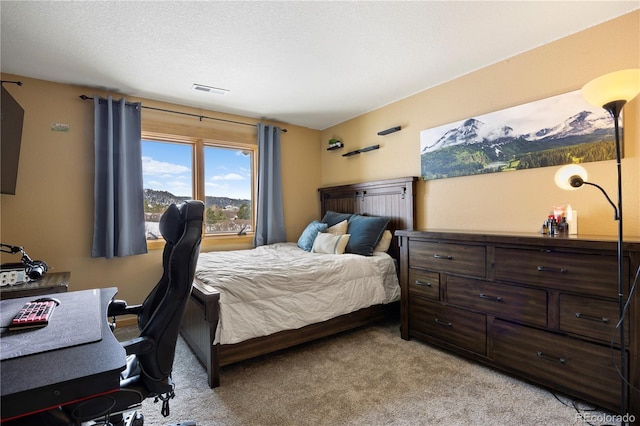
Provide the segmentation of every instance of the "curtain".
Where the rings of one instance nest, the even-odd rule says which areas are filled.
[[[281,170],[280,155],[280,135],[282,130],[278,127],[260,123],[257,125],[258,131],[258,171],[257,216],[254,243],[256,247],[263,245],[286,241],[282,200]]]
[[[141,141],[141,103],[127,103],[124,98],[114,102],[111,96],[106,99],[94,96],[94,136],[95,158],[94,199],[94,225],[92,257],[112,258],[147,253],[145,230],[143,182],[142,176]]]

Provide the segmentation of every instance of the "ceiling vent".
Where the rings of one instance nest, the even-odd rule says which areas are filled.
[[[220,95],[224,95],[228,93],[230,91],[227,89],[225,89],[208,86],[193,83],[192,90],[208,93]]]

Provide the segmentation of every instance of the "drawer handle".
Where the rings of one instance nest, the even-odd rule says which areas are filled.
[[[432,283],[427,281],[415,280],[415,284],[419,286],[432,287]]]
[[[545,355],[543,352],[538,351],[536,354],[539,357],[543,359],[548,361],[557,362],[562,364],[566,364],[567,360],[566,358],[556,358]]]
[[[502,302],[503,300],[503,298],[499,296],[491,296],[480,293],[479,297],[483,299],[484,299],[496,302]]]
[[[537,271],[542,272],[553,272],[557,273],[566,274],[568,273],[568,269],[562,268],[556,268],[541,266],[537,266]]]
[[[605,317],[600,317],[588,315],[583,314],[579,312],[575,313],[576,318],[584,319],[594,321],[605,323],[609,323],[609,319]]]
[[[448,327],[452,327],[453,323],[449,321],[443,321],[437,318],[435,318],[435,320],[436,324]]]
[[[435,254],[434,253],[433,258],[438,259],[449,260],[453,260],[453,258],[452,256],[444,255]]]

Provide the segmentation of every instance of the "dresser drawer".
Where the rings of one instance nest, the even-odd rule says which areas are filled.
[[[472,279],[453,276],[448,276],[447,283],[446,299],[448,303],[493,314],[500,317],[507,318],[542,326],[547,326],[547,291],[510,285],[487,282]]]
[[[410,329],[426,334],[434,338],[482,355],[486,355],[486,319],[485,315],[469,312],[419,298],[412,298],[409,307],[409,319]]]
[[[527,284],[535,286],[546,287],[607,297],[617,294],[617,257],[613,255],[606,255],[571,253],[537,250],[505,248],[496,247],[495,252],[494,273],[495,279]],[[628,276],[628,262],[625,268],[625,275]]]
[[[492,356],[496,364],[520,373],[527,378],[586,399],[613,410],[619,409],[621,382],[612,358],[619,362],[620,356],[619,351],[614,351],[613,356],[609,347],[585,342],[580,340],[509,323],[495,319],[492,327],[493,345]]]
[[[421,296],[428,297],[435,300],[440,300],[440,286],[439,273],[410,268],[409,271],[409,276],[408,289],[411,294],[415,294]]]
[[[482,278],[486,276],[486,248],[481,246],[409,240],[409,266],[444,272],[450,272],[458,274],[474,276]]]
[[[619,319],[619,306],[617,301],[605,301],[598,299],[564,294],[560,294],[560,330],[571,333],[597,339],[605,343],[610,343],[613,337],[616,346],[620,346],[620,332],[616,329],[616,325]],[[625,341],[627,346],[629,343],[629,327],[624,328],[626,336]],[[625,324],[629,324],[628,315]]]

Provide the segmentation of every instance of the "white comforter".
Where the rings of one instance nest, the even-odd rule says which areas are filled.
[[[400,290],[393,259],[387,253],[377,253],[370,257],[351,254],[338,255],[310,253],[298,248],[295,243],[280,243],[247,250],[201,253],[196,268],[196,279],[220,291],[220,317],[215,343],[230,344],[288,329],[294,329],[330,319],[334,317],[376,304],[386,303],[399,299]]]

